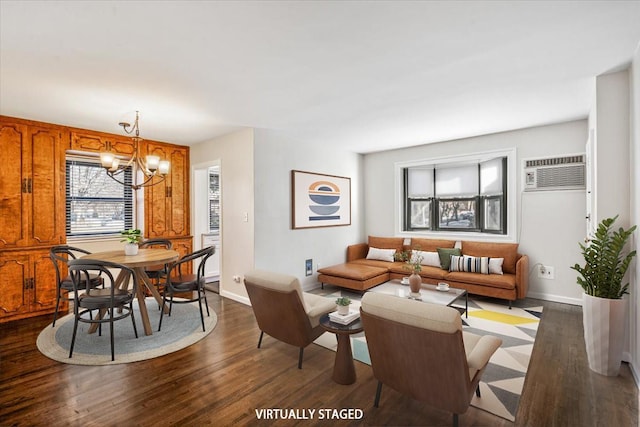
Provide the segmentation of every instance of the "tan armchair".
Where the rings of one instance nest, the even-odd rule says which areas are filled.
[[[480,396],[478,384],[491,356],[503,342],[494,336],[480,336],[462,331],[460,314],[456,309],[377,293],[367,293],[362,297],[361,316],[374,375],[378,382],[374,406],[378,407],[383,383],[401,393],[433,406],[453,413],[453,425],[458,426],[458,415],[466,412],[473,396],[474,391]]]
[[[333,300],[316,295],[303,292],[296,277],[265,271],[256,270],[246,274],[244,281],[253,310],[261,332],[258,344],[259,349],[265,332],[269,335],[285,343],[299,347],[299,356],[298,369],[302,367],[304,348],[311,343],[326,330],[318,323],[321,316],[337,309]]]

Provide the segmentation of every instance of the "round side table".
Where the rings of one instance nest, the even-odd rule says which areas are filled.
[[[360,318],[347,325],[344,325],[331,321],[327,313],[320,318],[320,324],[329,332],[336,334],[337,338],[337,348],[332,379],[339,384],[348,385],[354,383],[356,379],[355,367],[351,348],[350,335],[364,331],[362,325]]]

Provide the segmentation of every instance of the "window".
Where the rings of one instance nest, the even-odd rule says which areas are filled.
[[[419,165],[403,168],[405,202],[404,207],[404,231],[418,231],[422,230],[439,231],[473,232],[507,234],[507,206],[506,202],[507,186],[507,157],[498,157],[492,159],[460,163],[443,163]]]
[[[123,230],[133,228],[133,201],[131,188],[120,184],[109,177],[98,161],[73,159],[67,159],[66,164],[66,230],[67,236],[89,236],[118,235]],[[131,184],[132,172],[130,167],[124,174],[124,181]]]
[[[218,231],[220,226],[220,177],[217,168],[210,168],[209,173],[209,189],[208,193],[209,209],[209,231],[214,232]]]

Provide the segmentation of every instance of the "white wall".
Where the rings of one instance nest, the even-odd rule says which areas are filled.
[[[253,268],[254,262],[254,135],[252,129],[247,129],[213,139],[213,140],[192,146],[190,150],[190,156],[192,164],[211,162],[219,160],[220,164],[221,202],[221,235],[222,249],[220,255],[221,270],[220,285],[220,295],[248,303],[246,291],[242,282],[234,282],[233,276],[241,276],[247,271]],[[193,197],[191,203],[191,209],[195,209]]]
[[[324,266],[345,262],[347,245],[364,242],[363,205],[362,155],[353,153],[328,150],[321,146],[315,147],[288,138],[276,131],[255,129],[255,267],[293,275],[299,278],[304,289],[309,289],[317,285],[317,265]],[[291,229],[291,173],[292,169],[351,178],[351,194],[352,200],[351,225],[343,226],[303,229]],[[305,276],[305,259],[313,259],[313,275]]]
[[[630,94],[631,121],[630,125],[631,151],[631,189],[630,193],[631,205],[631,223],[640,225],[640,108],[640,44],[635,53],[630,71],[630,83],[631,87]],[[640,286],[638,282],[640,275],[640,262],[636,259],[630,275],[631,282],[629,311],[630,323],[630,363],[636,380],[636,384],[640,385],[640,329]],[[640,238],[640,231],[636,230],[634,236],[633,247],[638,251],[638,242]]]
[[[580,120],[559,124],[532,128],[422,146],[364,155],[365,208],[365,230],[369,235],[391,236],[395,234],[394,211],[395,192],[398,184],[394,175],[394,163],[400,162],[449,156],[486,151],[506,149],[515,147],[517,151],[517,232],[514,240],[519,242],[519,252],[529,255],[531,268],[538,263],[555,267],[555,280],[538,279],[535,273],[530,274],[529,297],[579,304],[581,299],[581,288],[576,284],[575,273],[569,266],[581,261],[578,243],[585,238],[585,191],[532,192],[521,194],[521,169],[522,159],[568,154],[583,153],[587,139],[587,120]]]

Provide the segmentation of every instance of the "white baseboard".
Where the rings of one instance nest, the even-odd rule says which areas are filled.
[[[228,291],[222,290],[220,290],[220,295],[222,296],[233,300],[250,306],[250,301],[248,297],[241,295],[236,294]]]
[[[573,298],[557,295],[553,295],[545,293],[528,292],[527,295],[528,298],[540,299],[542,300],[567,304],[574,305],[582,306],[582,298]]]

